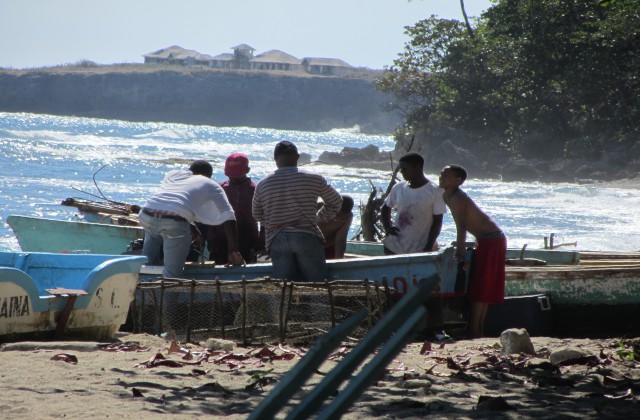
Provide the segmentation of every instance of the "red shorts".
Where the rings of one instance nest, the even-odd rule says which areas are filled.
[[[506,237],[502,237],[485,239],[478,239],[473,258],[470,280],[468,290],[468,297],[471,302],[486,303],[491,304],[504,302],[505,274],[505,263],[507,242]]]

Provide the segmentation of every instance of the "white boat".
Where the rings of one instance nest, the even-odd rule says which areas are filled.
[[[100,340],[113,338],[121,325],[125,323],[130,304],[134,298],[141,267],[146,261],[146,257],[136,256],[0,252],[0,340],[15,340],[33,336],[42,338],[61,337],[73,337]]]

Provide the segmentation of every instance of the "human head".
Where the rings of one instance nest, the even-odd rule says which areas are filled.
[[[297,166],[297,163],[299,156],[297,148],[292,142],[286,141],[281,141],[275,146],[274,151],[274,159],[278,167]]]
[[[399,162],[404,162],[410,165],[415,167],[419,167],[422,171],[423,170],[424,162],[424,158],[418,153],[412,152],[406,154],[399,159]]]
[[[465,168],[459,165],[455,164],[451,164],[444,167],[440,173],[439,182],[439,186],[445,190],[450,189],[454,189],[458,187],[463,184],[467,177],[467,173]]]
[[[404,155],[399,160],[399,164],[400,172],[405,180],[410,182],[424,177],[423,169],[424,163],[424,159],[420,154],[412,152]]]
[[[249,171],[249,159],[245,154],[241,153],[233,153],[226,158],[224,171],[225,175],[230,178],[244,178]]]
[[[211,178],[213,171],[212,165],[208,162],[204,160],[197,160],[192,162],[189,169],[194,175],[201,175],[206,177]]]
[[[445,169],[448,168],[458,177],[461,178],[462,182],[460,183],[462,183],[466,180],[468,175],[466,169],[460,165],[454,164],[450,164],[445,167]]]
[[[340,210],[340,212],[345,213],[351,213],[354,206],[354,201],[352,197],[348,195],[342,195],[342,204]]]

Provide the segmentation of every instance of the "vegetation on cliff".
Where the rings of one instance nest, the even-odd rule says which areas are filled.
[[[565,158],[594,160],[611,153],[622,155],[640,144],[640,11],[636,0],[599,1],[563,0],[497,0],[470,28],[458,21],[431,17],[405,29],[411,39],[403,52],[380,80],[377,87],[394,95],[393,106],[404,113],[406,121],[405,132],[420,132],[422,140],[433,147],[447,139],[475,153],[508,153],[512,158],[539,159]],[[453,132],[465,132],[456,137]]]
[[[379,72],[354,70],[351,74],[338,77],[317,76],[302,72],[222,70],[201,66],[135,65],[98,66],[89,62],[81,62],[76,65],[24,70],[0,70],[0,111],[42,113],[140,121],[156,121],[223,126],[245,126],[308,131],[322,131],[359,125],[364,133],[391,133],[401,121],[400,115],[383,111],[383,105],[389,101],[389,95],[375,89],[375,78]]]

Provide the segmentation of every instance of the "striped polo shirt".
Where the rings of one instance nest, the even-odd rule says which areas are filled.
[[[326,179],[320,175],[311,173],[301,170],[295,166],[278,168],[274,173],[270,174],[257,184],[252,203],[252,213],[255,219],[265,226],[265,244],[268,250],[274,237],[282,230],[309,233],[324,239],[317,223],[331,221],[340,208],[342,201],[342,197],[332,186],[328,185]],[[322,198],[324,205],[318,212],[317,206],[318,198]]]

